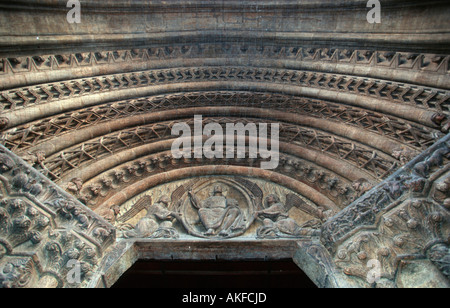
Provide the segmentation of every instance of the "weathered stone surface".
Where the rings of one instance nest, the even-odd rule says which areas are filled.
[[[447,136],[384,182],[367,193],[324,225],[322,229],[322,242],[327,248],[339,273],[346,274],[348,283],[360,287],[449,287],[449,256],[450,214],[443,201],[448,197],[448,188],[446,184],[449,174],[450,137]],[[372,274],[376,274],[375,280],[370,278]]]
[[[81,24],[68,24],[66,0],[0,2],[0,142],[6,149],[0,152],[0,287],[110,287],[138,259],[239,259],[292,258],[319,287],[448,287],[449,273],[449,239],[450,179],[448,170],[450,114],[450,6],[448,1],[382,1],[382,23],[369,24],[367,0],[271,1],[202,1],[104,0],[82,1]],[[171,129],[182,122],[195,132],[195,116],[203,116],[202,129],[207,125],[224,128],[229,124],[279,124],[279,165],[273,170],[261,170],[262,156],[250,158],[251,141],[272,143],[268,136],[245,137],[245,149],[227,152],[235,157],[175,157],[170,149],[175,139]],[[69,283],[77,272],[81,283]]]
[[[422,2],[412,1],[404,1],[400,6],[396,0],[383,1],[383,22],[375,27],[367,22],[367,0],[347,0],[337,3],[330,0],[293,2],[289,1],[214,1],[192,0],[174,3],[148,0],[134,1],[132,6],[129,1],[92,1],[84,3],[82,23],[60,27],[67,23],[66,1],[28,1],[18,3],[2,2],[2,8],[16,10],[14,15],[5,14],[0,20],[2,42],[0,46],[4,52],[29,52],[39,48],[45,52],[56,49],[68,50],[73,47],[87,49],[99,44],[110,46],[142,45],[151,42],[169,41],[178,44],[201,40],[216,40],[235,41],[247,38],[253,41],[314,42],[319,46],[339,45],[352,46],[365,43],[368,48],[394,46],[398,49],[408,47],[419,50],[445,50],[446,46],[439,45],[443,40],[448,39],[448,4],[445,0],[425,7]],[[24,25],[24,21],[35,10],[40,10],[41,18],[36,18]],[[20,38],[9,36],[8,28],[19,29]],[[19,44],[27,48],[18,49]],[[39,41],[35,38],[39,32]],[[124,14],[113,14],[120,11]],[[425,31],[432,28],[436,31]]]
[[[87,286],[98,266],[98,262],[103,256],[106,249],[115,242],[115,228],[43,176],[12,153],[1,147],[0,154],[0,286],[5,288],[28,287],[80,287]],[[79,267],[79,272],[74,272],[75,265]]]
[[[252,181],[245,178],[235,176],[223,177],[216,176],[199,178],[195,180],[186,180],[159,186],[140,194],[128,202],[119,206],[120,210],[115,220],[117,229],[122,230],[120,237],[139,239],[160,238],[169,238],[185,240],[199,238],[214,240],[222,240],[239,237],[247,239],[267,239],[317,237],[319,233],[318,229],[327,219],[335,214],[332,210],[320,208],[310,201],[281,186],[264,181]]]

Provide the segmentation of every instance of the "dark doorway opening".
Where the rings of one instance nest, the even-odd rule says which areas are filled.
[[[283,260],[279,261],[243,261],[239,262],[231,261],[139,261],[130,268],[116,283],[112,288],[225,288],[317,288],[314,284],[292,260]]]

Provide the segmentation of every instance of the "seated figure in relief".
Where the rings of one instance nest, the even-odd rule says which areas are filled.
[[[193,207],[197,209],[200,220],[206,230],[205,236],[227,236],[244,229],[244,222],[242,210],[239,207],[237,200],[233,199],[227,199],[223,194],[223,188],[219,185],[214,187],[213,196],[212,196],[202,201],[198,200],[197,196],[191,191],[189,191],[189,197]]]

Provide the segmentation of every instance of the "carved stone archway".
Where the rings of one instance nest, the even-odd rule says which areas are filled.
[[[367,23],[367,1],[179,1],[175,4],[156,1],[91,1],[82,4],[82,23],[68,24],[66,2],[26,1],[0,4],[0,211],[0,283],[5,287],[110,287],[137,259],[213,259],[292,258],[319,287],[449,287],[449,181],[448,166],[450,28],[448,17],[450,7],[446,0],[429,2],[383,0],[381,25]],[[261,170],[262,157],[251,158],[252,144],[270,143],[270,136],[245,136],[246,150],[219,158],[177,158],[170,149],[176,139],[171,130],[181,122],[194,132],[198,115],[202,115],[201,129],[210,124],[225,131],[228,124],[260,125],[274,123],[279,125],[279,166],[272,170]],[[76,265],[81,267],[81,277],[73,276]]]

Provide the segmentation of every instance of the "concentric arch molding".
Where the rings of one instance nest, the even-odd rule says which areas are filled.
[[[389,75],[391,79],[398,82],[415,83],[435,87],[449,88],[443,75],[448,74],[448,56],[437,54],[420,54],[408,52],[361,50],[349,48],[322,48],[294,45],[285,45],[273,43],[262,44],[258,45],[251,41],[238,44],[233,42],[227,43],[209,43],[157,46],[144,49],[140,48],[117,50],[100,50],[93,52],[53,55],[40,55],[25,57],[2,58],[3,65],[0,74],[2,82],[0,89],[5,89],[18,87],[28,84],[24,75],[33,76],[36,83],[53,82],[70,79],[76,76],[80,78],[96,75],[100,72],[107,73],[133,72],[144,69],[153,69],[163,67],[180,67],[184,61],[188,60],[205,66],[218,65],[223,65],[234,62],[238,63],[237,59],[246,59],[250,65],[258,67],[274,67],[284,62],[284,67],[294,69],[314,70],[339,74],[351,74],[381,79]],[[211,54],[215,54],[213,60],[205,57]],[[421,72],[419,79],[416,72]]]
[[[83,2],[83,23],[66,27],[67,1],[27,0],[0,3],[0,117],[1,149],[0,158],[0,285],[7,287],[109,287],[138,259],[293,259],[319,287],[448,287],[449,186],[449,94],[450,6],[448,1],[383,1],[383,23],[367,24],[367,0],[271,1],[132,1],[112,0]],[[171,154],[171,126],[184,121],[192,127],[193,116],[201,114],[206,122],[224,125],[228,122],[258,123],[277,122],[281,127],[280,165],[274,170],[260,170],[261,159],[175,159]],[[67,280],[69,260],[80,261],[83,283],[74,285]],[[380,277],[371,284],[367,278],[374,260],[379,262]]]
[[[291,95],[284,95],[273,93],[238,91],[209,91],[205,92],[193,92],[168,94],[103,104],[38,120],[18,126],[13,129],[6,129],[2,134],[3,145],[16,152],[44,150],[47,156],[51,154],[42,143],[49,139],[92,126],[133,116],[142,115],[170,110],[198,107],[217,106],[232,106],[241,105],[255,108],[261,106],[274,110],[287,111],[297,114],[310,115],[320,119],[341,122],[389,137],[395,140],[400,140],[415,148],[426,148],[439,137],[443,136],[437,129],[405,121],[395,117],[361,108],[330,101],[305,98]]]
[[[444,113],[448,112],[448,106],[449,95],[448,91],[380,80],[335,74],[294,70],[285,70],[261,67],[244,67],[232,66],[228,67],[213,66],[209,67],[196,67],[177,69],[168,69],[145,71],[89,78],[77,80],[71,80],[53,84],[44,84],[32,87],[20,88],[1,92],[0,104],[4,114],[11,113],[9,126],[13,127],[27,121],[34,120],[20,111],[25,108],[36,108],[52,101],[68,101],[60,107],[59,112],[70,109],[72,105],[77,103],[82,96],[94,97],[90,100],[84,99],[84,105],[94,105],[96,100],[94,94],[98,93],[103,95],[105,99],[115,91],[117,96],[123,97],[131,94],[127,94],[132,88],[138,92],[132,94],[145,96],[146,89],[160,85],[172,85],[197,82],[214,83],[220,82],[231,86],[238,82],[251,88],[260,84],[265,84],[273,86],[291,86],[298,89],[300,95],[313,96],[319,94],[318,89],[323,90],[323,99],[334,99],[338,97],[349,104],[355,104],[353,96],[362,96],[366,97],[364,105],[370,109],[383,111],[390,114],[407,116],[400,106],[407,105],[415,117],[420,109]],[[48,105],[45,112],[51,115],[55,112]],[[345,93],[349,95],[337,95],[331,93]],[[388,101],[392,104],[381,103]]]

